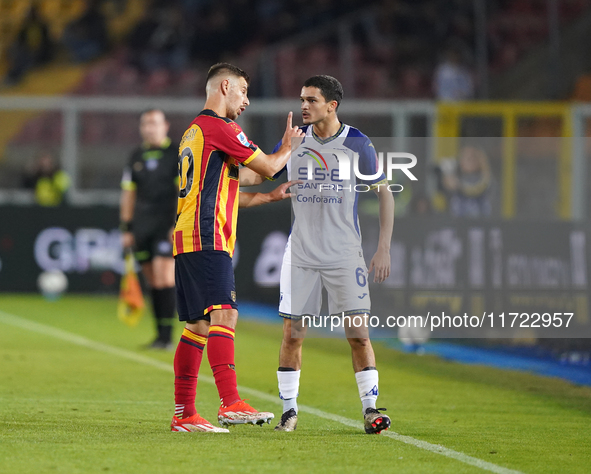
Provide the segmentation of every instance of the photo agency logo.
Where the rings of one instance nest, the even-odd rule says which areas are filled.
[[[396,171],[401,171],[410,181],[417,181],[417,177],[410,171],[417,163],[417,159],[414,154],[403,152],[376,152],[373,146],[362,155],[345,148],[325,148],[317,149],[309,147],[302,147],[296,155],[298,159],[297,180],[308,181],[299,187],[304,188],[312,188],[321,191],[335,190],[337,191],[366,192],[376,188],[385,187],[391,192],[400,192],[405,188],[400,184],[391,182]],[[388,182],[382,182],[385,178]]]

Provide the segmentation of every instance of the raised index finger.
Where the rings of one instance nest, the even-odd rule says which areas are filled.
[[[292,120],[293,112],[290,111],[288,114],[287,119],[287,128],[288,130],[292,129]]]

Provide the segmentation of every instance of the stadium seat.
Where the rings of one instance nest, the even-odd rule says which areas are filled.
[[[11,141],[14,144],[20,145],[24,145],[30,143],[37,143],[41,140],[42,132],[44,125],[43,121],[44,119],[43,114],[27,121],[21,130]]]
[[[135,114],[113,114],[109,120],[112,125],[112,142],[121,145],[131,148],[137,146],[139,138],[138,131],[138,122]]]
[[[163,69],[159,69],[151,73],[148,77],[145,83],[143,91],[147,95],[161,95],[165,94],[168,88],[171,84],[171,73],[167,70]]]
[[[591,74],[585,74],[578,77],[575,86],[574,95],[573,93],[572,99],[576,101],[587,102],[591,102]]]
[[[140,80],[138,71],[134,68],[126,66],[122,66],[117,73],[111,91],[113,95],[126,96],[136,95],[140,93]]]
[[[178,81],[174,89],[174,94],[181,97],[190,96],[201,95],[205,87],[205,76],[194,69],[189,69],[179,74]]]
[[[290,45],[281,49],[276,56],[277,83],[278,83],[279,94],[283,97],[293,96],[299,89],[301,87],[292,71],[296,70],[298,61],[297,56],[297,50],[295,46]]]
[[[97,114],[87,113],[83,115],[81,123],[81,143],[84,145],[91,145],[99,143],[104,139],[106,135],[105,131],[106,127],[105,119],[103,114]]]

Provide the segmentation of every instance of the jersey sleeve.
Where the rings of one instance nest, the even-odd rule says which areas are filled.
[[[273,181],[279,178],[287,169],[287,165],[286,165],[272,177],[266,177],[267,180]],[[282,144],[282,141],[281,141],[277,143],[272,152],[272,154],[276,153],[280,148]]]
[[[374,146],[369,138],[366,138],[359,151],[359,172],[366,176],[375,175],[379,169],[379,165],[377,153]],[[373,189],[379,184],[386,182],[386,178],[383,172],[378,177],[367,180],[358,180],[363,184],[367,184]]]
[[[262,151],[253,142],[248,139],[238,124],[234,122],[223,122],[219,128],[218,134],[216,133],[217,139],[215,145],[217,148],[235,159],[240,163],[246,165],[256,157]]]

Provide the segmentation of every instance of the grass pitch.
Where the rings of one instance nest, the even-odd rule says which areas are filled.
[[[381,394],[377,405],[387,407],[393,422],[391,431],[410,437],[410,445],[390,436],[369,436],[357,427],[335,421],[335,416],[361,422],[361,408],[351,367],[349,348],[344,340],[310,339],[305,342],[299,403],[312,408],[301,411],[296,433],[274,433],[273,424],[262,427],[240,426],[232,428],[230,434],[170,433],[169,425],[174,406],[173,395],[172,353],[147,351],[139,348],[152,337],[151,319],[147,317],[133,330],[116,320],[116,299],[110,297],[70,296],[51,304],[36,296],[0,295],[0,472],[15,473],[106,473],[154,473],[231,471],[242,472],[476,472],[589,472],[591,464],[591,389],[558,380],[476,366],[466,366],[434,358],[399,353],[376,344]],[[240,321],[237,329],[236,358],[239,385],[252,389],[241,393],[253,406],[280,414],[275,373],[282,326]],[[212,422],[216,420],[218,397],[207,362],[202,365],[197,401],[199,412]],[[460,457],[452,458],[416,446],[422,441],[454,450]],[[461,458],[481,460],[482,464],[467,463]]]

